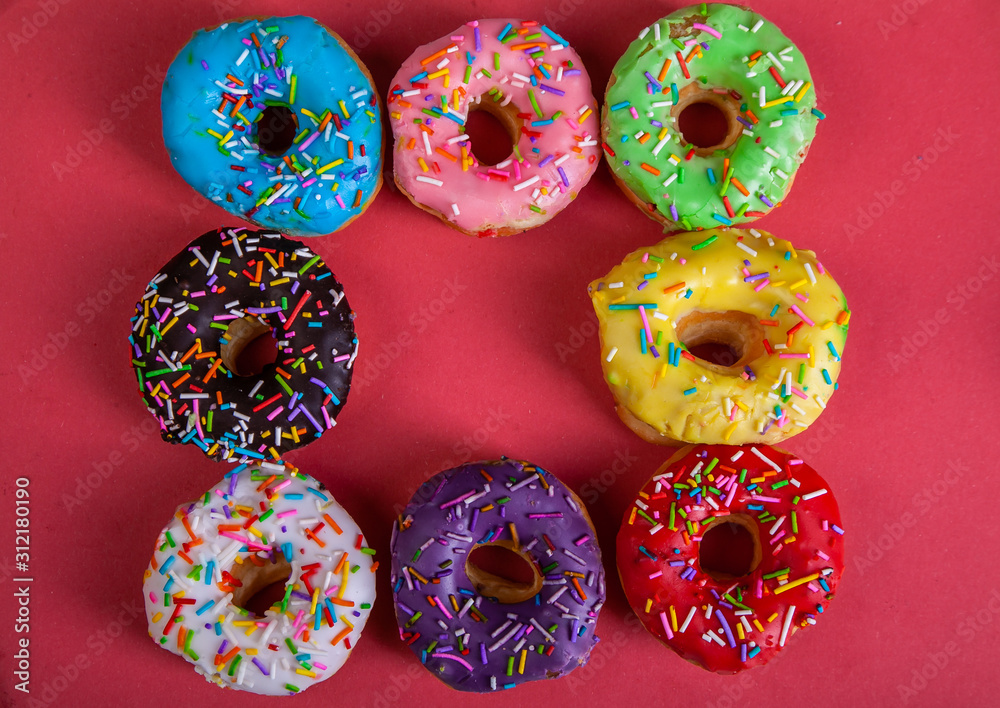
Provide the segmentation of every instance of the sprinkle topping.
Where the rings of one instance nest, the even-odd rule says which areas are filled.
[[[486,236],[516,232],[553,216],[572,200],[593,174],[599,154],[597,110],[589,79],[576,52],[548,26],[534,21],[504,20],[478,20],[416,50],[402,66],[393,81],[387,103],[395,141],[394,169],[397,180],[418,203],[426,206],[463,231]],[[511,135],[513,150],[507,158],[492,166],[479,162],[465,129],[470,111],[484,110],[497,117]]]
[[[792,633],[815,623],[836,592],[843,569],[843,534],[838,507],[831,494],[815,495],[814,490],[827,490],[827,483],[803,461],[775,448],[752,446],[695,445],[684,449],[672,462],[663,465],[644,486],[628,511],[618,537],[618,563],[628,601],[647,629],[684,658],[715,672],[732,673],[765,663],[784,647]],[[727,534],[726,543],[734,544],[733,531],[722,524],[738,525],[749,534],[755,550],[747,553],[749,572],[741,576],[721,575],[710,563],[717,562],[701,544],[709,532]]]
[[[617,401],[661,434],[680,441],[721,443],[776,442],[804,429],[819,416],[836,387],[850,316],[843,293],[812,252],[799,250],[763,231],[722,228],[674,235],[652,247],[635,251],[605,277],[590,284],[590,294],[601,325],[603,370]]]
[[[348,657],[363,630],[375,598],[374,553],[353,520],[318,481],[292,468],[270,463],[238,466],[196,502],[182,505],[159,536],[144,579],[143,591],[150,635],[158,644],[194,664],[197,671],[218,685],[268,695],[291,695],[333,675]],[[252,598],[259,588],[285,579],[284,594],[260,615],[238,603]]]
[[[800,51],[772,24],[741,7],[722,4],[706,4],[680,9],[645,29],[617,62],[606,100],[608,107],[602,125],[605,153],[612,170],[658,219],[687,230],[745,223],[781,204],[811,143],[819,118],[809,70]],[[715,105],[727,125],[725,136],[713,145],[693,145],[681,130],[679,115],[691,104]]]
[[[294,235],[314,235],[334,232],[362,212],[379,188],[381,176],[382,133],[379,102],[365,69],[315,20],[305,17],[283,17],[224,24],[214,29],[198,31],[170,65],[163,89],[164,138],[175,168],[196,189],[229,212],[260,225]]]
[[[597,641],[593,630],[605,596],[604,574],[594,533],[581,510],[581,502],[561,482],[540,467],[507,459],[475,463],[440,473],[424,483],[394,525],[392,545],[392,581],[401,638],[436,676],[458,690],[483,692],[509,688],[526,681],[561,676],[584,662]],[[514,604],[502,604],[480,593],[466,573],[466,560],[471,550],[484,543],[505,546],[529,557],[541,577],[539,594]]]
[[[136,307],[129,339],[133,366],[144,403],[160,424],[162,438],[169,442],[194,444],[212,459],[239,462],[280,459],[285,451],[306,445],[331,428],[348,395],[357,345],[351,310],[340,285],[318,254],[280,234],[223,228],[201,235],[154,276]],[[255,337],[269,333],[275,340],[278,358],[255,376],[241,376],[236,369],[238,350]]]

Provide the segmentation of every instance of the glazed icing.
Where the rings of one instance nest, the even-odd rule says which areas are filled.
[[[717,673],[732,673],[764,664],[785,647],[791,634],[816,623],[837,590],[843,570],[844,544],[838,505],[827,483],[813,469],[790,453],[764,446],[696,446],[682,448],[645,484],[626,513],[617,539],[618,568],[628,602],[647,630],[687,660]],[[704,531],[737,513],[755,528],[761,549],[759,565],[745,576],[717,579],[701,567],[700,546]]]
[[[602,122],[605,156],[616,177],[663,222],[687,230],[745,223],[766,213],[783,200],[814,136],[818,120],[826,116],[817,109],[811,75],[802,54],[777,27],[749,9],[724,3],[685,7],[645,28],[617,62],[607,91]],[[731,147],[700,157],[682,137],[671,109],[689,84],[730,97],[743,130]]]
[[[229,212],[264,227],[300,236],[332,233],[360,214],[378,191],[381,181],[382,127],[377,95],[366,71],[327,29],[309,17],[295,16],[239,21],[196,32],[170,65],[162,91],[163,136],[173,166],[192,187]],[[271,157],[257,149],[257,122],[267,104],[288,106],[295,112],[298,129],[295,144],[281,156]]]
[[[463,231],[489,237],[501,228],[521,230],[543,223],[568,205],[593,175],[599,155],[597,107],[582,60],[563,38],[545,25],[512,19],[486,19],[472,22],[416,50],[398,70],[388,96],[388,108],[395,141],[394,172],[398,184],[413,200]],[[493,167],[481,166],[473,156],[469,139],[462,140],[467,113],[477,100],[516,105],[521,132],[510,157]]]
[[[603,372],[617,402],[668,440],[696,443],[773,443],[803,430],[819,416],[837,386],[850,315],[843,292],[812,251],[796,250],[791,244],[762,231],[724,228],[677,234],[652,247],[636,250],[605,277],[590,283],[589,290],[599,323]],[[731,311],[746,313],[760,323],[763,339],[760,355],[735,367],[717,367],[687,353],[678,335],[676,324],[690,313],[722,313]]]
[[[349,392],[357,346],[352,311],[341,286],[321,258],[299,242],[274,233],[250,231],[241,228],[213,230],[196,239],[154,275],[136,307],[129,339],[133,367],[144,403],[159,422],[164,441],[195,444],[212,459],[234,462],[281,458],[284,452],[309,444],[333,426]],[[239,319],[256,322],[277,340],[278,358],[255,376],[238,376],[224,361],[223,347],[228,341],[227,326]]]
[[[205,679],[224,687],[268,695],[292,695],[330,677],[344,664],[363,631],[376,595],[374,554],[355,522],[318,481],[290,467],[264,462],[259,466],[240,465],[198,500],[179,506],[170,523],[161,531],[144,577],[143,590],[150,637],[164,648],[185,658]],[[284,596],[259,617],[233,604],[234,592],[239,586],[240,566],[252,564],[267,567],[278,561],[291,565]]]
[[[394,524],[391,543],[393,592],[401,638],[436,677],[458,690],[481,692],[510,688],[527,681],[558,677],[585,663],[597,640],[593,630],[606,594],[600,551],[594,531],[579,499],[548,471],[530,464],[504,459],[469,464],[437,474],[422,485]],[[544,578],[541,592],[530,600],[504,605],[480,594],[466,574],[466,556],[476,545],[508,541],[529,556]]]

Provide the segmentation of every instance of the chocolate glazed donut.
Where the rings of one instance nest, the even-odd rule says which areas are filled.
[[[165,442],[195,444],[211,459],[238,462],[279,460],[286,451],[308,444],[332,427],[348,395],[357,345],[352,312],[339,283],[320,257],[298,242],[277,233],[239,229],[212,230],[195,240],[161,269],[138,302],[129,339],[134,367],[144,403],[157,419]],[[267,333],[276,340],[277,359],[255,375],[245,375],[238,368],[238,356],[250,342]]]

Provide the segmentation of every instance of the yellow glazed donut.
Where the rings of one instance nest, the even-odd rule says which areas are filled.
[[[676,234],[651,247],[634,251],[605,277],[591,283],[588,289],[599,320],[604,374],[615,398],[619,416],[636,434],[653,443],[773,444],[804,430],[819,416],[836,387],[850,315],[841,289],[811,251],[796,250],[790,243],[760,230],[718,229]]]

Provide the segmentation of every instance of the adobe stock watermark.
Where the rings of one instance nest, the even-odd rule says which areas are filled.
[[[588,505],[596,504],[601,497],[614,486],[617,482],[639,459],[630,453],[630,447],[623,450],[616,450],[614,459],[608,467],[584,482],[579,491],[580,498]],[[845,424],[828,415],[823,417],[809,428],[812,434],[804,445],[796,446],[796,455],[804,459],[810,459],[820,450],[835,439],[840,432],[844,430]],[[669,452],[664,455],[664,459],[669,456]]]
[[[566,20],[574,14],[581,7],[586,4],[587,0],[560,0],[555,7],[547,6],[543,13],[545,21],[551,26],[556,25],[553,29],[558,30],[558,25]]]
[[[401,357],[412,347],[417,338],[427,331],[436,320],[447,311],[468,286],[460,281],[457,275],[443,281],[443,286],[438,295],[422,305],[410,315],[407,326],[401,328],[395,338],[380,343],[378,352],[365,354],[358,358],[352,379],[352,384],[356,390],[360,390],[375,382]]]
[[[897,692],[903,704],[907,704],[924,690],[962,653],[964,647],[971,643],[980,633],[990,628],[997,615],[1000,614],[1000,589],[994,588],[988,596],[984,605],[974,612],[964,610],[959,614],[960,618],[954,629],[957,639],[949,640],[935,650],[926,653],[926,657],[919,668],[912,668],[907,681],[897,684]]]
[[[845,425],[828,413],[808,427],[809,434],[807,441],[800,445],[797,438],[793,444],[795,455],[802,459],[807,460],[812,458],[829,443],[834,441],[839,433],[845,429]]]
[[[7,31],[7,38],[15,54],[19,53],[21,47],[27,44],[38,35],[39,31],[60,13],[61,7],[66,5],[72,0],[40,0],[34,4],[39,8],[28,16],[21,16],[21,25],[15,25],[17,32]]]
[[[450,451],[453,457],[445,460],[440,464],[440,470],[448,470],[471,461],[479,450],[486,446],[489,440],[509,422],[514,416],[505,412],[502,406],[488,409],[486,416],[478,427],[470,433],[465,435],[453,444]],[[430,500],[420,495],[422,489],[428,494],[435,490],[421,484],[419,488],[409,495],[406,502],[394,504],[394,515],[399,516],[410,501],[419,502],[426,502]]]
[[[207,208],[215,202],[199,194],[190,197],[189,201],[182,201],[178,202],[178,210],[179,214],[183,219],[185,225],[189,225],[191,221]]]
[[[872,192],[869,203],[860,205],[853,220],[844,222],[843,229],[850,243],[870,229],[908,190],[912,184],[918,181],[957,141],[960,136],[950,126],[946,128],[938,128],[933,138],[918,155],[904,162],[900,173],[901,177],[892,180],[885,189],[878,189]]]
[[[140,423],[121,434],[119,441],[121,447],[112,451],[100,459],[91,461],[91,469],[76,477],[72,484],[65,486],[60,500],[66,512],[73,513],[79,508],[85,507],[87,502],[126,460],[128,455],[136,452],[147,439],[154,436],[159,436],[160,428],[155,418],[147,414]]]
[[[601,637],[591,653],[586,664],[573,670],[564,680],[566,689],[575,695],[582,690],[593,680],[604,675],[602,671],[619,653],[626,646],[631,642],[642,635],[645,630],[641,622],[634,612],[628,610],[623,620],[624,628],[615,630],[608,635]]]
[[[610,636],[602,637],[593,650],[586,664],[573,670],[564,678],[565,688],[576,694],[595,678],[603,675],[602,671],[627,644],[643,633],[644,629],[634,613],[629,612],[624,621],[625,629],[616,629]],[[410,698],[409,692],[413,684],[426,670],[419,662],[410,662],[405,670],[397,673],[380,682],[382,686],[372,693],[371,708],[389,708],[400,701],[403,697]]]
[[[630,448],[623,450],[616,450],[614,459],[609,466],[597,474],[593,476],[580,487],[579,496],[588,505],[596,504],[600,497],[616,484],[619,479],[640,459],[630,453]]]
[[[403,671],[392,675],[386,681],[384,677],[378,682],[381,687],[373,693],[372,708],[388,708],[396,703],[405,696],[409,703],[411,699],[409,691],[415,680],[427,671],[421,663],[407,660],[407,668]],[[408,656],[407,659],[413,658]]]
[[[177,204],[179,214],[184,221],[185,225],[189,225],[193,219],[210,206],[213,205],[225,208],[220,204],[199,193],[196,192],[185,201],[179,201]],[[205,181],[210,184],[224,184],[228,182],[232,173],[230,170],[210,170],[206,172]]]
[[[902,0],[904,1],[892,5],[892,10],[888,18],[880,18],[877,24],[877,28],[885,41],[894,33],[906,25],[922,6],[927,4],[931,0]]]
[[[935,310],[932,317],[919,319],[912,335],[901,337],[899,348],[886,354],[892,373],[897,373],[916,357],[919,353],[944,330],[945,326],[954,319],[955,315],[965,315],[967,304],[978,296],[987,284],[993,280],[1000,268],[997,255],[981,256],[979,266],[976,272],[966,277],[957,285],[949,290],[945,297],[946,306]]]
[[[559,358],[560,363],[565,363],[581,349],[598,333],[598,321],[595,313],[589,312],[587,318],[577,325],[569,327],[565,339],[558,341],[553,345]]]
[[[6,557],[0,559],[0,585],[14,576],[15,569],[13,563],[10,558]]]
[[[870,535],[864,548],[853,555],[853,563],[860,577],[870,570],[895,548],[911,529],[917,526],[921,517],[927,514],[962,481],[964,475],[971,470],[961,459],[949,460],[940,476],[930,484],[917,491],[911,499],[909,508],[893,521],[885,521],[875,537]]]
[[[470,461],[478,451],[485,447],[494,434],[500,431],[507,423],[513,419],[513,415],[504,412],[502,405],[495,408],[489,408],[482,424],[477,427],[472,433],[464,435],[461,440],[456,442],[451,449],[452,458],[448,459],[441,463],[441,470],[452,468]]]
[[[65,158],[61,161],[52,161],[51,166],[54,174],[60,182],[79,167],[85,159],[93,154],[109,135],[116,130],[117,122],[126,121],[139,106],[151,97],[159,98],[159,90],[167,73],[158,63],[155,67],[146,66],[146,72],[140,81],[130,89],[120,94],[110,105],[110,111],[117,121],[105,116],[93,127],[80,129],[81,140],[67,144],[65,148]]]
[[[30,351],[26,362],[19,365],[17,370],[23,384],[28,385],[33,378],[40,376],[52,362],[67,350],[73,340],[82,333],[85,325],[89,325],[115,300],[117,295],[123,292],[125,286],[135,278],[123,268],[116,268],[108,273],[105,287],[78,301],[76,309],[77,319],[70,319],[59,329],[49,332],[43,344],[35,347]]]
[[[234,20],[236,15],[235,10],[243,4],[243,0],[213,0],[212,6],[220,23]]]
[[[126,628],[133,624],[136,620],[145,616],[145,609],[142,603],[134,599],[130,601],[121,601],[114,617],[100,629],[87,636],[84,645],[87,650],[69,658],[64,651],[60,656],[60,663],[37,688],[33,688],[30,697],[20,704],[27,708],[47,708],[61,701],[83,672],[95,665],[95,660],[102,656],[118,638],[122,636]]]
[[[641,622],[634,612],[628,611],[624,621],[625,629],[617,629],[610,634],[603,637],[593,650],[587,664],[574,670],[564,679],[566,688],[575,695],[579,695],[593,679],[607,676],[602,671],[619,652],[631,642],[642,636],[645,631]],[[803,630],[797,630],[789,636],[783,649],[769,662],[751,671],[740,672],[738,676],[720,677],[724,685],[720,687],[717,698],[710,700],[706,703],[706,708],[736,708],[752,704],[746,700],[746,692],[757,683],[761,676],[766,676],[773,671],[773,667],[781,664],[781,659],[800,638]],[[657,641],[650,636],[649,641]]]
[[[750,671],[741,671],[737,676],[729,677],[722,677],[726,684],[719,691],[724,694],[707,702],[705,708],[741,708],[745,706],[754,704],[746,695],[751,688],[765,683],[761,678],[769,676],[775,666],[780,665],[783,658],[800,639],[804,630],[800,627],[788,637],[784,647],[770,661]]]
[[[363,49],[367,46],[392,23],[394,17],[404,10],[404,0],[390,0],[382,9],[372,9],[361,25],[354,25],[351,43],[355,49]]]

